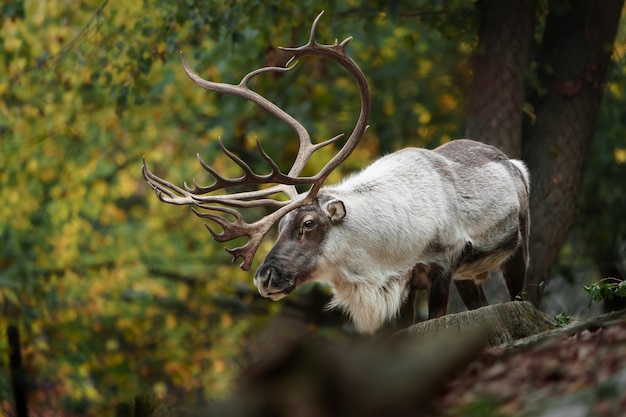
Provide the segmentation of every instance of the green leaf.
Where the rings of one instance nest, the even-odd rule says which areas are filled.
[[[564,326],[570,323],[572,318],[571,316],[566,313],[562,312],[555,316],[555,320],[559,326]]]
[[[15,0],[13,1],[9,0],[4,4],[0,10],[0,14],[7,19],[24,19],[25,15],[24,4],[24,0]]]
[[[621,281],[615,290],[615,295],[619,297],[626,298],[626,279],[625,281]]]

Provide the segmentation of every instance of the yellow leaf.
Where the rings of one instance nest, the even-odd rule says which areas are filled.
[[[225,365],[223,361],[218,359],[213,362],[213,367],[216,373],[220,373],[224,372],[225,368]]]
[[[167,329],[172,329],[176,328],[177,322],[177,320],[175,316],[171,314],[168,314],[166,317],[165,323]]]
[[[614,152],[614,158],[617,164],[622,164],[626,163],[626,149],[615,149]]]
[[[158,398],[163,398],[166,396],[167,392],[167,385],[163,382],[158,382],[153,385],[153,391]]]
[[[105,347],[107,351],[114,351],[118,350],[119,346],[119,343],[117,339],[115,339],[111,338],[106,341]]]

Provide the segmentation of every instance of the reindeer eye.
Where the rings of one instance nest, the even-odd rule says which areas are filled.
[[[302,224],[303,229],[306,230],[310,230],[314,229],[316,225],[315,221],[311,219],[306,219]]]

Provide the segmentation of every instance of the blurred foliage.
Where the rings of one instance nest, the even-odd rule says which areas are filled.
[[[300,45],[307,40],[311,21],[322,8],[327,12],[319,25],[317,39],[326,44],[353,35],[349,50],[369,78],[373,96],[371,126],[361,146],[329,181],[334,182],[380,155],[408,145],[433,147],[457,136],[462,118],[462,102],[470,71],[468,59],[475,42],[474,2],[465,0],[355,1],[193,1],[48,0],[44,2],[11,0],[0,6],[0,237],[0,330],[4,336],[8,320],[21,325],[27,366],[34,384],[31,404],[102,416],[97,410],[112,409],[143,391],[188,402],[200,402],[225,395],[255,330],[278,306],[256,297],[250,275],[239,270],[187,209],[161,204],[144,182],[140,171],[142,155],[155,173],[177,184],[196,178],[200,183],[208,179],[194,157],[196,153],[225,173],[238,173],[220,154],[216,139],[221,135],[228,147],[262,167],[253,143],[257,136],[267,151],[286,169],[297,151],[294,133],[242,99],[205,92],[187,79],[180,65],[179,50],[183,50],[189,63],[203,78],[237,83],[246,72],[264,65],[282,65],[289,59],[275,47]],[[341,67],[319,60],[305,59],[289,74],[256,78],[253,87],[302,121],[320,141],[351,129],[359,111],[357,88]],[[620,104],[624,89],[622,66],[612,83],[596,146],[593,173],[616,182],[625,168],[623,153],[624,109]],[[10,399],[6,373],[0,373],[0,402]],[[310,162],[312,172],[333,156],[330,148]],[[5,337],[0,338],[0,356],[6,357]],[[272,243],[267,241],[259,252],[259,259]],[[620,210],[621,199],[611,210]],[[613,196],[607,184],[607,198]]]

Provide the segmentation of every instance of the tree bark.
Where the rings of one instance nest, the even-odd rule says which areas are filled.
[[[547,90],[547,94],[534,102],[536,118],[523,137],[523,158],[529,167],[532,177],[530,209],[531,215],[530,251],[531,263],[527,279],[526,298],[537,305],[541,299],[540,283],[547,279],[549,270],[566,238],[575,216],[584,165],[595,125],[603,93],[603,87],[624,0],[607,0],[599,1],[573,0],[566,12],[552,10],[549,14],[538,58],[539,68],[546,69],[541,78],[542,84]]]
[[[532,41],[535,11],[535,0],[482,0],[477,3],[480,19],[478,32],[479,42],[472,59],[473,77],[468,97],[467,114],[466,137],[482,141],[498,147],[510,157],[518,159],[521,155],[521,143],[524,97],[524,88],[523,79],[528,63]]]

